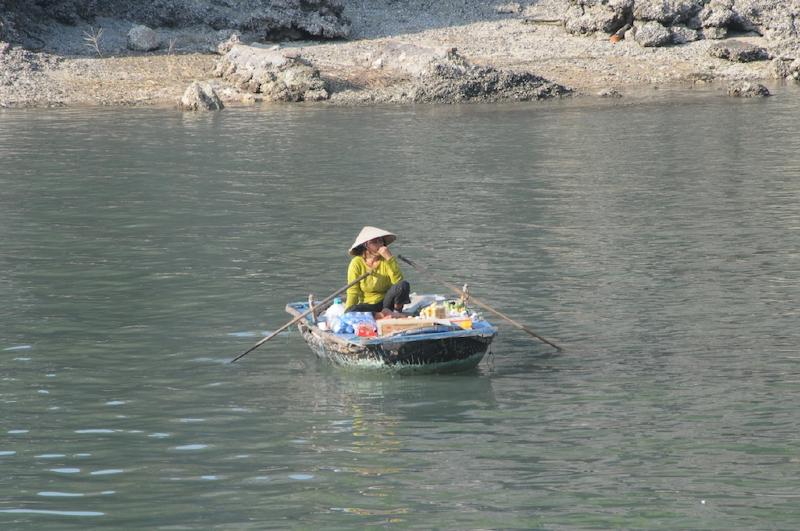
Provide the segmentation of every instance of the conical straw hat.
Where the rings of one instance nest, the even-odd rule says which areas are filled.
[[[384,238],[385,245],[388,245],[396,240],[397,236],[394,234],[379,228],[369,226],[365,226],[361,230],[348,252],[351,255],[355,255],[354,249],[363,244],[373,239],[380,237]]]

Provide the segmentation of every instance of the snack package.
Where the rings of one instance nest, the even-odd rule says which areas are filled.
[[[377,336],[377,331],[375,326],[370,323],[366,322],[361,322],[356,324],[355,329],[355,335],[359,337],[373,337]]]

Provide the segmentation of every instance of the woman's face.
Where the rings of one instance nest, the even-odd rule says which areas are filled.
[[[381,247],[384,246],[384,241],[382,237],[378,237],[368,241],[366,245],[367,250],[374,253]]]

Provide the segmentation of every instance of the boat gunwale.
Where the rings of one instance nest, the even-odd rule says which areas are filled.
[[[422,333],[405,333],[386,336],[372,337],[343,337],[328,331],[323,330],[310,320],[310,314],[303,319],[297,322],[297,326],[304,326],[314,335],[318,337],[323,341],[334,342],[341,345],[360,348],[391,343],[411,343],[419,341],[424,341],[478,337],[493,338],[497,333],[497,328],[487,321],[482,321],[487,324],[479,328],[436,331],[430,331]],[[286,304],[286,312],[297,317],[305,313],[297,308],[307,306],[309,302],[299,301]]]

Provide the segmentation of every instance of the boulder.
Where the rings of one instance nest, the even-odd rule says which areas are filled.
[[[736,21],[736,16],[733,10],[733,0],[712,0],[702,8],[698,14],[698,20],[702,28],[726,28],[732,26]]]
[[[444,60],[454,49],[446,46],[434,47],[423,46],[395,41],[389,41],[378,54],[369,56],[370,66],[375,69],[385,69],[396,70],[412,76],[419,76],[427,70],[431,62],[437,60]]]
[[[230,51],[219,60],[213,73],[242,90],[256,94],[261,94],[265,100],[290,102],[326,100],[330,96],[325,81],[320,77],[319,70],[304,59],[295,50],[253,45],[249,46],[239,44],[232,47]]]
[[[561,0],[568,2],[563,18],[565,29],[574,34],[601,32],[612,34],[627,23],[640,27],[650,22],[655,22],[668,29],[679,27],[697,31],[696,38],[721,39],[731,32],[753,32],[773,40],[797,40],[800,35],[800,24],[796,23],[800,16],[797,1],[763,0]],[[651,34],[654,26],[650,26],[645,32],[644,42],[649,42],[644,46],[660,46],[666,43],[666,35],[659,30],[659,37],[654,38]],[[686,30],[676,30],[675,43],[688,43]]]
[[[747,98],[754,97],[763,97],[770,96],[769,90],[763,85],[757,83],[753,83],[745,81],[733,82],[728,86],[727,93],[729,96],[736,97],[743,97]]]
[[[571,93],[570,89],[528,72],[517,72],[473,65],[460,56],[455,49],[451,49],[446,58],[433,60],[425,71],[414,81],[413,87],[409,92],[411,100],[418,103],[500,102],[501,101],[529,101],[557,97]]]
[[[699,32],[702,38],[710,40],[720,40],[726,38],[728,34],[727,28],[723,27],[703,27]]]
[[[514,2],[506,4],[495,6],[494,11],[498,14],[518,14],[522,12],[522,7],[518,2]]]
[[[225,107],[211,84],[207,82],[200,82],[194,81],[185,91],[180,101],[179,106],[182,110],[193,111],[216,111],[221,110]]]
[[[796,59],[786,58],[777,58],[773,60],[773,66],[776,77],[783,79],[783,78],[787,79],[800,80],[800,58]]]
[[[660,23],[654,21],[650,21],[645,23],[638,23],[634,25],[635,31],[634,38],[637,43],[644,47],[656,47],[668,45],[672,42],[673,36],[671,31]]]
[[[643,21],[652,21],[657,22],[664,26],[669,26],[677,24],[686,23],[693,19],[699,12],[703,3],[696,0],[640,0],[635,3],[633,10],[633,16],[636,20]]]
[[[795,60],[788,66],[788,73],[787,77],[797,80],[800,80],[800,58]]]
[[[769,53],[765,48],[741,41],[735,40],[729,40],[722,43],[717,44],[709,48],[708,52],[711,56],[729,60],[733,62],[749,62],[769,59]]]
[[[796,40],[800,35],[800,26],[797,22],[800,9],[796,0],[735,0],[733,5],[734,19],[730,29],[735,29],[755,32],[772,40],[792,39]]]
[[[160,40],[157,33],[152,29],[143,25],[136,25],[131,28],[127,36],[127,46],[130,50],[139,51],[152,51],[158,49],[160,45]]]
[[[672,42],[676,44],[683,44],[696,41],[701,38],[700,34],[697,30],[681,25],[675,25],[670,28],[672,36]]]
[[[217,53],[220,55],[224,55],[228,53],[235,45],[240,44],[240,34],[237,32],[233,32],[227,40],[220,43],[217,47]]]
[[[631,12],[634,5],[634,0],[570,0],[570,4],[564,16],[564,27],[571,34],[582,34],[593,33],[598,31],[613,34],[632,20]]]

